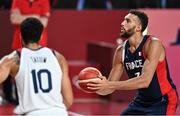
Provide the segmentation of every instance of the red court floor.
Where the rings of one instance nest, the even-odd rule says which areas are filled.
[[[70,116],[82,116],[89,115],[87,116],[97,115],[95,116],[107,115],[112,116],[119,115],[122,110],[123,112],[123,108],[124,110],[128,104],[128,102],[120,102],[122,103],[116,102],[111,102],[103,100],[97,99],[92,100],[86,99],[84,100],[75,100],[75,102],[72,106],[69,111]],[[13,110],[15,106],[11,104],[5,104],[0,106],[0,115],[13,115]],[[179,115],[180,115],[180,107],[178,107],[176,114]]]

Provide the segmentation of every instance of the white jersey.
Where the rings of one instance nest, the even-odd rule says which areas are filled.
[[[30,114],[34,112],[36,115],[36,111],[38,115],[38,113],[45,112],[45,113],[50,112],[50,114],[61,114],[59,113],[64,112],[67,114],[65,106],[63,103],[63,97],[62,99],[61,89],[62,71],[57,59],[55,55],[52,51],[51,49],[44,47],[41,48],[36,50],[32,50],[27,48],[22,48],[20,55],[20,63],[19,70],[15,78],[16,83],[18,91],[20,110],[22,114]],[[57,111],[53,110],[51,109],[57,109]]]

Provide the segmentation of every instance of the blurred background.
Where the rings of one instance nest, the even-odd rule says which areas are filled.
[[[75,100],[75,102],[69,111],[71,115],[118,115],[127,106],[129,102],[136,93],[136,91],[117,91],[110,95],[106,96],[100,96],[95,94],[85,93],[76,87],[75,81],[80,70],[88,66],[92,66],[97,68],[101,71],[103,75],[108,76],[112,63],[113,54],[115,49],[122,41],[119,37],[121,23],[124,17],[128,12],[129,9],[138,9],[143,11],[149,15],[149,26],[147,30],[147,33],[154,35],[160,39],[166,48],[167,59],[169,63],[169,67],[172,78],[177,87],[178,92],[180,93],[180,55],[180,0],[49,0],[50,6],[50,15],[47,28],[48,32],[48,42],[47,46],[52,48],[58,51],[64,55],[68,61],[69,65],[70,74]],[[12,51],[11,46],[13,39],[14,27],[10,21],[10,13],[13,0],[0,0],[0,58]],[[14,104],[4,98],[4,93],[1,84],[0,93],[1,98],[0,114],[13,114]],[[128,79],[124,72],[122,79]],[[178,107],[177,114],[180,114],[180,108]],[[14,87],[12,93],[14,96]]]

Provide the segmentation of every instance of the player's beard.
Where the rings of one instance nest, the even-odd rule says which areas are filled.
[[[128,38],[132,36],[134,34],[135,26],[130,29],[126,30],[123,28],[124,32],[121,32],[120,36],[123,38]]]

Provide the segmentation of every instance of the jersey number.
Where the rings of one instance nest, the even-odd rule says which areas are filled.
[[[32,75],[34,90],[35,93],[37,93],[39,92],[38,88],[39,89],[44,93],[48,93],[52,88],[52,84],[51,75],[50,71],[49,71],[46,69],[42,69],[38,71],[34,70],[31,71]],[[47,86],[48,87],[43,87],[43,81],[41,80],[46,79],[46,83],[48,83]],[[46,76],[41,76],[44,74]]]
[[[139,77],[140,76],[140,72],[136,72],[138,73],[135,73],[136,77]]]

